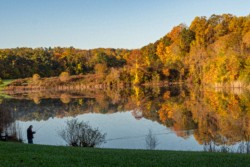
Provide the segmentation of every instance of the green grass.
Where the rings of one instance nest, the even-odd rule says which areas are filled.
[[[242,167],[246,167],[250,166],[250,155],[244,154],[215,153],[199,152],[164,151],[136,150],[104,149],[78,148],[59,146],[51,146],[33,145],[13,143],[0,142],[0,166],[6,167],[11,166],[15,167],[30,166],[34,167],[35,166],[53,167],[58,166],[77,166],[123,166],[140,166],[144,167],[149,166],[155,167],[159,166],[180,167],[178,166],[191,167]]]
[[[0,84],[0,90],[1,90],[6,86],[15,80],[13,79],[9,79],[7,80],[2,80],[2,82],[4,83]]]
[[[14,79],[10,79],[6,80],[2,80],[2,82],[4,83],[0,84],[0,99],[3,98],[11,98],[11,96],[9,96],[3,93],[1,93],[1,89],[2,91],[4,87],[8,85],[14,81]]]

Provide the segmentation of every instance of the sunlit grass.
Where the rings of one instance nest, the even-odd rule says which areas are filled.
[[[1,93],[1,89],[2,91],[4,87],[8,85],[14,81],[14,79],[10,79],[8,80],[2,80],[2,83],[0,85],[0,99],[3,98],[11,98],[11,96]]]
[[[193,152],[171,151],[161,151],[139,150],[131,150],[109,149],[78,148],[59,146],[51,146],[33,145],[13,143],[8,143],[0,142],[0,166],[47,166],[87,166],[135,166],[165,166],[176,167],[180,166],[195,167],[204,167],[208,166],[217,167],[229,167],[233,166],[238,167],[242,166],[247,167],[250,163],[250,155],[244,154],[213,153],[203,152]]]
[[[2,80],[2,82],[4,83],[0,84],[0,90],[1,90],[6,86],[10,84],[10,83],[14,81],[14,79],[10,79],[6,80]]]

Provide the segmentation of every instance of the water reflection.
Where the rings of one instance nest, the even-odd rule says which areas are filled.
[[[136,87],[132,89],[120,90],[103,90],[83,92],[32,92],[25,94],[9,94],[14,97],[10,99],[2,99],[0,106],[5,108],[12,113],[12,118],[18,122],[24,127],[30,124],[35,124],[39,127],[42,122],[46,124],[40,131],[42,135],[38,137],[36,143],[47,144],[61,145],[65,144],[56,137],[53,137],[53,141],[48,141],[42,136],[55,135],[52,131],[50,127],[62,126],[65,121],[74,117],[78,117],[95,125],[107,133],[107,139],[121,139],[117,140],[112,140],[100,146],[111,148],[145,148],[145,138],[148,133],[148,129],[152,129],[159,142],[156,149],[187,150],[218,150],[217,146],[221,147],[228,146],[241,146],[241,150],[248,150],[248,146],[250,133],[250,93],[246,91],[237,91],[237,93],[223,90],[202,90],[191,88],[181,87],[159,88],[142,88]]]
[[[9,141],[22,142],[22,136],[19,125],[16,123],[14,118],[12,112],[3,106],[0,109],[0,140],[3,141]]]
[[[145,138],[148,133],[148,129],[152,129],[158,140],[158,144],[156,149],[161,149],[165,150],[169,149],[174,150],[203,150],[202,146],[198,144],[192,136],[187,139],[184,139],[180,137],[176,137],[175,133],[168,129],[164,126],[156,122],[143,118],[138,121],[138,120],[133,117],[132,113],[128,111],[129,112],[118,112],[111,114],[96,114],[98,113],[91,114],[91,113],[79,115],[75,117],[51,118],[46,121],[26,121],[28,122],[18,121],[21,127],[28,127],[31,123],[34,127],[34,131],[35,129],[41,126],[43,127],[35,134],[34,143],[38,144],[55,145],[68,145],[57,133],[60,129],[64,129],[66,121],[76,118],[81,121],[89,122],[90,125],[95,128],[98,127],[101,132],[105,132],[107,134],[106,138],[106,142],[98,147],[105,148],[116,148],[139,149],[147,149],[145,142]]]

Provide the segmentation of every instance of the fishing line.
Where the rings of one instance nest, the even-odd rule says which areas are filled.
[[[44,123],[35,130],[34,131],[36,132],[41,129],[45,124],[46,126],[46,120]]]
[[[145,135],[131,136],[125,137],[113,138],[105,140],[104,142],[112,141],[119,140],[132,139],[141,138],[146,136],[149,134],[143,134]],[[168,134],[172,133],[185,132],[193,132],[197,129],[191,129],[193,130],[189,130],[177,131],[172,131],[164,133],[157,133],[151,135],[156,135],[156,136]]]

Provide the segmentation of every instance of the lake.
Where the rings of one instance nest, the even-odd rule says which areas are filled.
[[[193,87],[177,86],[170,87],[148,87],[144,88],[136,87],[124,90],[101,90],[75,91],[73,90],[65,92],[52,91],[40,92],[26,92],[20,93],[8,92],[8,95],[0,94],[0,129],[2,133],[8,132],[8,134],[17,133],[17,137],[22,139],[27,144],[26,131],[29,125],[33,125],[33,130],[35,130],[34,141],[35,144],[53,145],[68,145],[59,135],[58,132],[66,127],[66,121],[74,119],[86,122],[94,128],[98,128],[102,133],[106,133],[105,142],[97,147],[104,148],[141,149],[148,149],[146,138],[150,132],[158,144],[152,149],[164,150],[220,151],[235,152],[248,152],[250,147],[250,92],[240,89],[227,90],[201,89]]]

